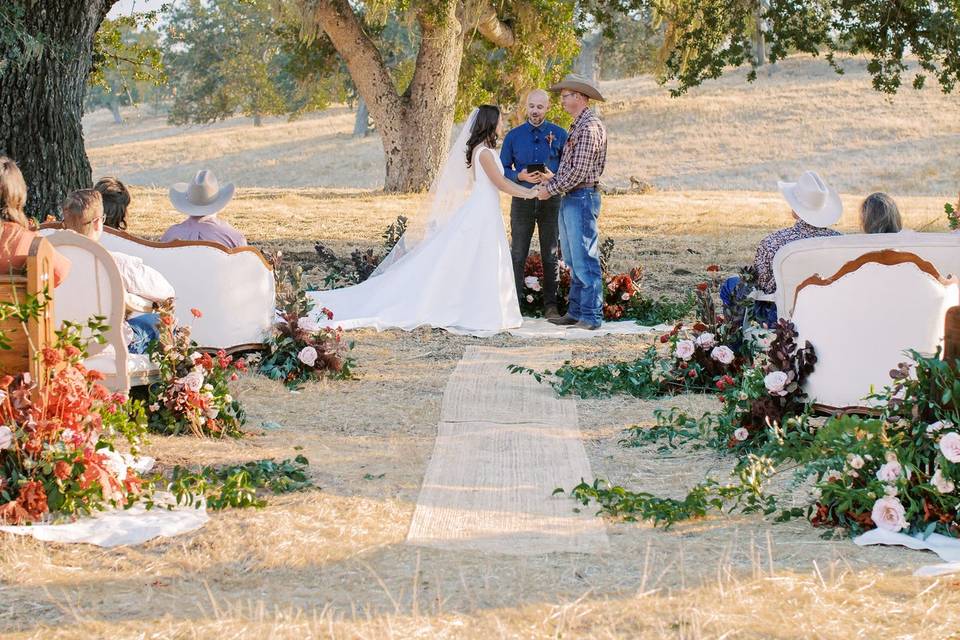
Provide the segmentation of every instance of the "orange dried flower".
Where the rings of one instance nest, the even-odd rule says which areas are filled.
[[[196,318],[202,318],[202,313],[199,309],[195,308],[191,308],[190,311],[192,315]]]

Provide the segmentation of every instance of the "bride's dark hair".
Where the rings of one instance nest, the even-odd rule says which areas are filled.
[[[500,109],[494,105],[480,105],[467,143],[466,154],[466,161],[467,167],[472,167],[473,152],[479,144],[484,143],[492,149],[496,147],[497,141],[497,129],[500,118]]]

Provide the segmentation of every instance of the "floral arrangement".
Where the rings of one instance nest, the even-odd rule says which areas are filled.
[[[281,381],[290,388],[297,388],[307,381],[327,377],[342,379],[351,379],[354,362],[347,354],[354,346],[354,342],[345,342],[342,329],[323,325],[311,317],[314,305],[308,296],[302,282],[303,272],[299,266],[288,268],[282,265],[282,256],[278,253],[274,260],[274,270],[277,280],[277,305],[280,317],[275,326],[273,335],[266,340],[266,353],[257,361],[257,371],[272,379]],[[328,322],[333,320],[333,313],[324,308],[320,313]]]
[[[152,430],[168,434],[190,433],[196,436],[239,437],[243,435],[242,426],[246,420],[246,414],[240,403],[230,393],[228,382],[237,379],[239,373],[248,370],[245,361],[228,355],[222,350],[213,355],[197,350],[197,345],[190,339],[190,327],[178,325],[170,307],[165,306],[158,310],[160,318],[158,339],[152,342],[148,350],[151,359],[159,368],[159,381],[149,386],[149,425]],[[199,310],[191,309],[195,318],[203,315]]]
[[[538,317],[543,314],[544,306],[543,288],[544,284],[544,270],[541,253],[533,251],[526,259],[524,273],[524,292],[519,302],[522,315],[529,317]],[[560,261],[557,299],[559,313],[565,313],[567,308],[571,278],[570,268]]]
[[[358,248],[352,251],[349,259],[342,259],[331,249],[319,242],[315,243],[314,247],[322,267],[326,270],[325,285],[329,288],[337,288],[357,284],[369,278],[383,260],[400,240],[406,230],[408,219],[401,215],[382,233],[382,246],[378,249],[372,248],[364,250]]]
[[[54,346],[43,348],[40,354],[45,370],[44,378],[35,381],[27,374],[0,377],[0,495],[0,522],[19,524],[61,519],[113,507],[130,506],[143,492],[142,480],[132,465],[133,457],[117,450],[115,440],[125,437],[135,453],[146,431],[146,419],[142,403],[109,391],[101,384],[102,374],[85,368],[82,363],[86,355],[86,340],[81,337],[85,330],[97,337],[105,328],[97,319],[83,325],[65,324]]]
[[[635,301],[639,302],[640,293],[639,284],[642,277],[642,271],[640,267],[635,267],[628,273],[605,277],[603,284],[603,312],[605,320],[620,320],[627,316]]]

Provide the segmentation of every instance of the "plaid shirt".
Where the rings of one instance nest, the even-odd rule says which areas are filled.
[[[551,196],[569,192],[582,182],[597,183],[605,168],[607,149],[607,135],[605,127],[593,109],[587,108],[577,118],[571,126],[566,144],[563,150],[560,165],[555,176],[542,185]]]
[[[765,293],[772,293],[776,291],[776,284],[772,268],[772,263],[775,255],[780,248],[793,241],[809,238],[840,235],[837,231],[827,228],[815,227],[799,219],[793,227],[779,230],[769,235],[761,241],[757,249],[755,260],[755,265],[758,277],[757,287]]]

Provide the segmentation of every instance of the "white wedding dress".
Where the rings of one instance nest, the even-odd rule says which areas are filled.
[[[481,144],[474,150],[473,161],[472,190],[465,194],[466,200],[455,211],[444,213],[440,222],[434,219],[424,238],[409,251],[391,261],[388,267],[358,285],[339,289],[308,292],[315,305],[313,313],[321,324],[330,324],[348,329],[361,327],[413,329],[423,326],[444,328],[456,333],[487,334],[519,327],[522,321],[515,288],[510,251],[501,213],[499,191],[479,164],[480,153],[488,153],[493,157],[502,175],[503,168],[497,152]],[[465,167],[464,154],[455,145],[450,158]],[[333,312],[332,323],[319,315],[323,307]]]

